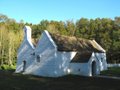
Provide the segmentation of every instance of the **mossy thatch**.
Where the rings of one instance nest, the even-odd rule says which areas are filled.
[[[81,38],[72,37],[61,35],[55,34],[51,34],[51,36],[53,40],[56,44],[58,49],[58,51],[70,51],[85,52],[104,52],[102,49],[97,46],[99,45],[95,45],[97,44],[92,40],[89,40]]]

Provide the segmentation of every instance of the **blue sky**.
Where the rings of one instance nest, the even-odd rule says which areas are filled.
[[[75,21],[81,18],[82,17],[90,19],[94,19],[99,17],[100,18],[110,18],[114,19],[114,17],[119,16],[120,16],[120,0],[0,0],[0,13],[4,14],[11,18],[13,18],[17,21],[19,22],[21,19],[25,21],[26,22],[37,24],[38,23],[42,20],[55,20],[60,21],[60,20],[64,21],[69,20],[73,20]]]

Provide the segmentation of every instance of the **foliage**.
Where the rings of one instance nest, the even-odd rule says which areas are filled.
[[[10,65],[3,64],[5,65],[1,65],[0,68],[0,70],[13,70],[14,69],[15,71],[16,66],[14,65],[10,66]]]
[[[14,20],[7,18],[7,20],[5,19],[7,21],[2,21],[5,20],[1,18],[0,20],[2,20],[0,23],[0,66],[7,65],[11,65],[9,66],[15,65],[16,61],[17,54],[17,50],[22,40],[23,34],[22,32],[24,31],[20,30],[23,28],[23,24],[15,22]]]

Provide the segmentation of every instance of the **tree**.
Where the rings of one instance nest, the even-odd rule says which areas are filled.
[[[88,35],[87,35],[89,28],[88,29],[89,24],[89,20],[86,18],[82,18],[76,22],[76,33],[75,34],[77,37],[88,38]]]
[[[6,15],[0,14],[0,22],[5,22],[9,19],[8,18]]]
[[[73,21],[68,21],[70,20],[66,21],[66,28],[69,36],[75,36],[75,33],[76,29],[75,25]]]

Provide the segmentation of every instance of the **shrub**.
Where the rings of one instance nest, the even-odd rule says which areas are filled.
[[[16,68],[16,66],[15,65],[9,66],[11,65],[2,65],[1,67],[0,65],[0,69],[3,70],[11,70]]]

